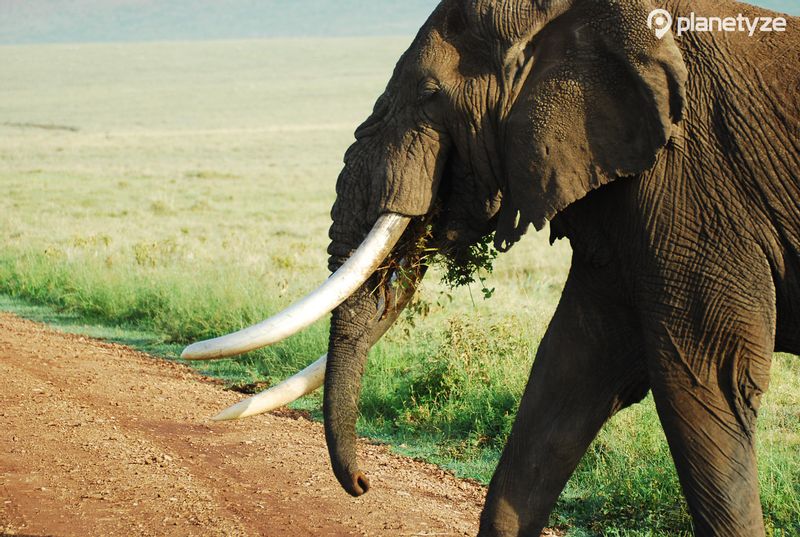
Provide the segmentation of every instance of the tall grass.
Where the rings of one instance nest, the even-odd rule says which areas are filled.
[[[94,322],[147,330],[161,341],[183,343],[237,329],[277,311],[325,279],[328,214],[342,157],[357,123],[366,116],[406,41],[397,39],[296,40],[177,44],[0,47],[5,83],[0,89],[0,293],[55,308]],[[430,273],[422,291],[429,315],[400,321],[372,351],[364,381],[359,430],[406,453],[437,462],[462,475],[488,481],[507,436],[539,342],[557,302],[569,262],[569,247],[563,241],[549,247],[545,234],[533,234],[498,259],[489,284],[497,289],[491,300],[483,301],[478,290],[448,293]],[[589,450],[559,501],[552,523],[570,527],[573,535],[681,535],[692,531],[672,463],[651,399],[613,417]],[[773,535],[800,535],[800,363],[793,357],[775,356],[771,387],[763,403],[757,436],[765,517]],[[327,324],[323,321],[279,345],[235,359],[199,365],[200,370],[236,382],[277,381],[321,354],[326,348]],[[319,415],[319,394],[298,403]]]

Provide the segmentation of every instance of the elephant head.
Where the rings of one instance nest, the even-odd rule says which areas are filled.
[[[347,492],[360,496],[369,485],[356,463],[355,428],[361,377],[369,348],[391,324],[424,274],[424,263],[417,259],[414,246],[430,229],[436,247],[456,252],[494,231],[496,247],[503,252],[519,240],[531,223],[539,230],[561,210],[594,189],[617,178],[637,174],[650,168],[682,115],[686,69],[670,34],[658,39],[647,27],[649,2],[608,0],[444,0],[435,10],[402,57],[371,115],[357,130],[337,183],[330,233],[329,266],[336,273],[317,292],[276,317],[237,334],[187,349],[187,358],[212,358],[233,354],[282,339],[333,309],[325,381],[325,430],[334,473]],[[401,287],[388,283],[404,264],[412,275]]]

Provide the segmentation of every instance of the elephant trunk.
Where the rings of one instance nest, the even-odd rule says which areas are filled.
[[[358,415],[358,403],[363,375],[368,351],[390,327],[413,296],[418,284],[428,267],[416,259],[412,264],[403,259],[401,267],[388,282],[374,282],[378,277],[373,278],[332,313],[323,405],[326,440],[334,474],[344,489],[353,496],[360,496],[369,490],[369,481],[357,465],[355,427]],[[403,282],[397,282],[397,274],[402,274]]]
[[[367,492],[369,485],[367,478],[357,467],[355,446],[356,440],[355,426],[358,414],[358,403],[361,387],[361,381],[370,345],[367,334],[369,320],[379,314],[375,297],[370,295],[365,286],[333,312],[330,334],[323,406],[326,440],[334,474],[344,489],[353,496],[359,496]]]

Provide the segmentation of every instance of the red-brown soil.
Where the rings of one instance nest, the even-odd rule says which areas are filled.
[[[207,418],[242,397],[182,366],[115,344],[58,332],[43,325],[0,312],[0,535],[75,536],[145,535],[150,536],[214,535],[317,536],[420,536],[475,535],[484,488],[455,478],[436,467],[391,454],[386,447],[361,442],[362,467],[370,475],[372,490],[365,496],[354,500],[342,491],[330,472],[321,425],[288,410],[237,422],[215,424]]]

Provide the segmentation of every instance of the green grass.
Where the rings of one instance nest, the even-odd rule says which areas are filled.
[[[367,115],[406,42],[400,39],[251,41],[208,43],[0,47],[5,82],[0,87],[0,260],[0,306],[77,331],[121,341],[174,360],[183,343],[242,327],[286,306],[326,277],[327,230],[336,177],[356,124]],[[488,481],[509,430],[534,354],[560,294],[569,261],[569,244],[548,245],[545,233],[529,235],[509,253],[499,256],[488,285],[497,289],[491,300],[483,301],[478,286],[446,294],[435,271],[426,280],[421,297],[431,305],[428,316],[401,320],[373,350],[365,377],[359,431],[392,444],[397,451],[437,462],[458,474]],[[563,493],[551,522],[570,527],[573,535],[680,535],[691,528],[653,403],[649,399],[617,415],[602,431]],[[800,534],[800,361],[776,355],[770,390],[763,402],[758,434],[762,495],[767,521],[775,536]],[[328,322],[323,321],[279,345],[232,360],[197,364],[198,370],[233,382],[277,381],[324,353]],[[297,403],[319,416],[319,394]]]

